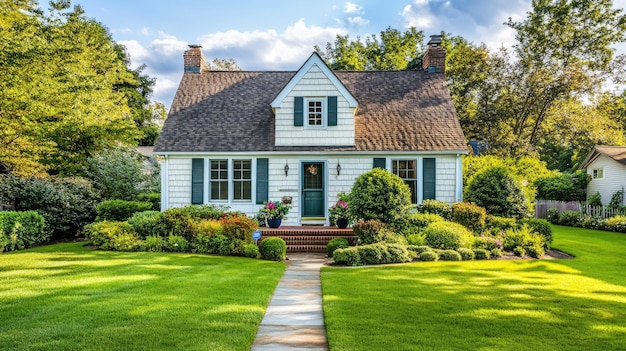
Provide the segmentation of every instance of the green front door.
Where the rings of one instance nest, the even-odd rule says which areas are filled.
[[[302,165],[303,174],[302,185],[302,197],[303,201],[302,214],[302,218],[325,218],[324,207],[324,163],[314,162],[304,162]]]

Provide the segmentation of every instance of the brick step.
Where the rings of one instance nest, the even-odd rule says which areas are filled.
[[[288,245],[287,248],[287,252],[308,252],[325,253],[326,251],[326,245]]]
[[[337,236],[333,237],[327,236],[285,236],[281,235],[279,236],[275,236],[281,238],[285,241],[287,245],[325,245],[334,238],[344,238],[348,240],[352,244],[356,244],[352,241],[354,241],[354,237],[350,236]]]
[[[351,229],[340,229],[332,227],[282,227],[277,229],[265,228],[262,229],[263,233],[262,240],[269,237],[278,237],[282,239],[287,243],[287,252],[326,252],[326,247],[329,241],[335,238],[346,238],[351,245],[356,245],[356,238]]]

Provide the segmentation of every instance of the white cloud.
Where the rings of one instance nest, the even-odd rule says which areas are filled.
[[[151,49],[161,55],[171,56],[172,55],[183,52],[187,48],[188,44],[185,42],[177,39],[175,36],[169,35],[163,32],[159,32],[160,38],[152,41],[150,45]]]
[[[138,61],[141,61],[145,59],[150,56],[150,51],[142,46],[138,41],[134,40],[122,40],[117,42],[123,45],[126,47],[127,51],[130,55],[133,64]]]
[[[351,2],[346,2],[344,6],[344,12],[347,14],[363,14],[363,7]]]
[[[419,29],[431,29],[435,20],[435,16],[431,12],[428,0],[415,0],[412,4],[406,5],[400,15],[405,18],[407,27],[415,27]]]
[[[348,17],[348,22],[352,25],[366,25],[370,23],[370,21],[361,17],[362,16],[357,16],[355,17]]]

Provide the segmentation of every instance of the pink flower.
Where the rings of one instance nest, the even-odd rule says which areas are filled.
[[[276,209],[276,205],[272,202],[268,202],[266,206],[269,210],[273,210]]]

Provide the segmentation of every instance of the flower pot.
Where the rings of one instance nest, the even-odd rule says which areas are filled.
[[[345,218],[337,218],[336,223],[338,228],[347,228],[348,224],[349,224],[349,220]]]
[[[267,223],[270,228],[279,228],[281,224],[282,220],[281,218],[270,218],[272,219],[267,219]]]

